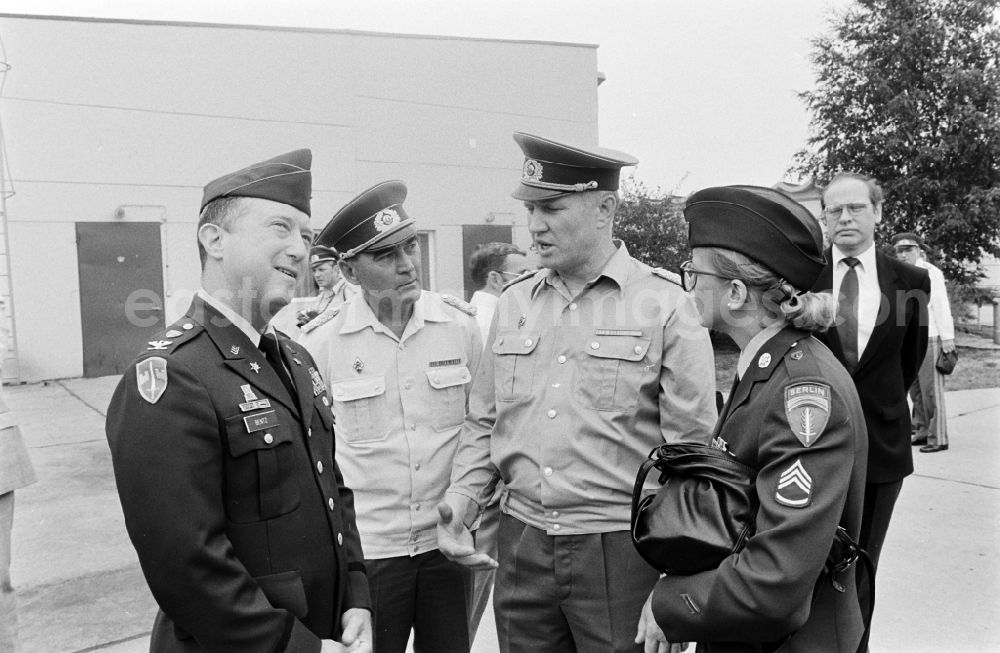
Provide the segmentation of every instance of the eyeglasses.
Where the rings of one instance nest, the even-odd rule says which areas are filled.
[[[871,206],[869,203],[849,203],[841,206],[828,206],[823,211],[824,216],[828,218],[839,218],[845,209],[850,216],[858,216]]]
[[[699,275],[705,275],[728,280],[733,278],[711,272],[694,269],[692,260],[687,260],[681,264],[680,268],[681,272],[681,276],[682,288],[686,291],[690,292],[695,288],[697,281]]]

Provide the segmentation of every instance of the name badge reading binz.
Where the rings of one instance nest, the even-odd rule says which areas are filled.
[[[273,427],[278,425],[278,421],[275,410],[243,417],[248,433],[251,433]]]

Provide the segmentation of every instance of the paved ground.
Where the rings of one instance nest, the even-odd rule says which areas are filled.
[[[25,653],[137,653],[148,650],[148,634],[155,608],[124,530],[103,429],[105,408],[117,377],[69,380],[6,388],[9,403],[20,419],[41,481],[17,493],[12,577],[19,595],[22,638]],[[877,653],[1000,651],[1000,566],[996,561],[1000,541],[1000,389],[953,392],[946,396],[952,449],[940,454],[915,454],[917,472],[905,482],[882,558],[871,650]],[[473,653],[489,653],[497,650],[495,631],[487,616]]]

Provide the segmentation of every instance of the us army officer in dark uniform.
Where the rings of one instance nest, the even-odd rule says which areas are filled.
[[[809,652],[856,651],[864,629],[851,568],[828,579],[822,570],[839,524],[856,540],[860,526],[866,465],[867,437],[863,413],[852,379],[827,348],[809,335],[832,324],[835,305],[831,295],[798,291],[812,287],[824,265],[820,225],[805,208],[772,189],[742,186],[705,189],[691,196],[685,208],[693,259],[683,266],[683,285],[694,297],[705,326],[728,334],[739,345],[738,380],[715,429],[713,444],[757,470],[756,489],[760,503],[754,531],[742,551],[727,558],[717,569],[688,576],[666,576],[660,580],[644,610],[638,639],[646,638],[646,651],[665,650],[665,643],[653,624],[653,618],[670,642],[698,641],[700,651],[758,651]]]
[[[309,150],[300,150],[251,166],[206,185],[197,235],[202,264],[201,286],[186,316],[153,341],[124,375],[109,405],[106,428],[127,529],[160,610],[154,623],[150,647],[152,652],[321,652],[336,651],[371,652],[369,596],[351,493],[335,464],[330,399],[312,358],[303,348],[265,326],[272,313],[290,300],[312,236],[309,224],[311,181]]]

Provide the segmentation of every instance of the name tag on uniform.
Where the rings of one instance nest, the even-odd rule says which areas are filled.
[[[248,433],[252,433],[258,431],[273,427],[278,425],[278,420],[275,411],[268,411],[268,412],[245,416],[244,420]]]
[[[246,402],[239,405],[241,412],[247,412],[253,410],[265,409],[271,407],[270,401],[267,398],[259,400]]]
[[[644,333],[640,330],[616,329],[611,329],[597,328],[595,331],[595,335],[600,336],[622,336],[641,337]]]
[[[431,361],[429,363],[429,367],[440,367],[460,365],[461,363],[461,359],[445,359],[447,360]]]

